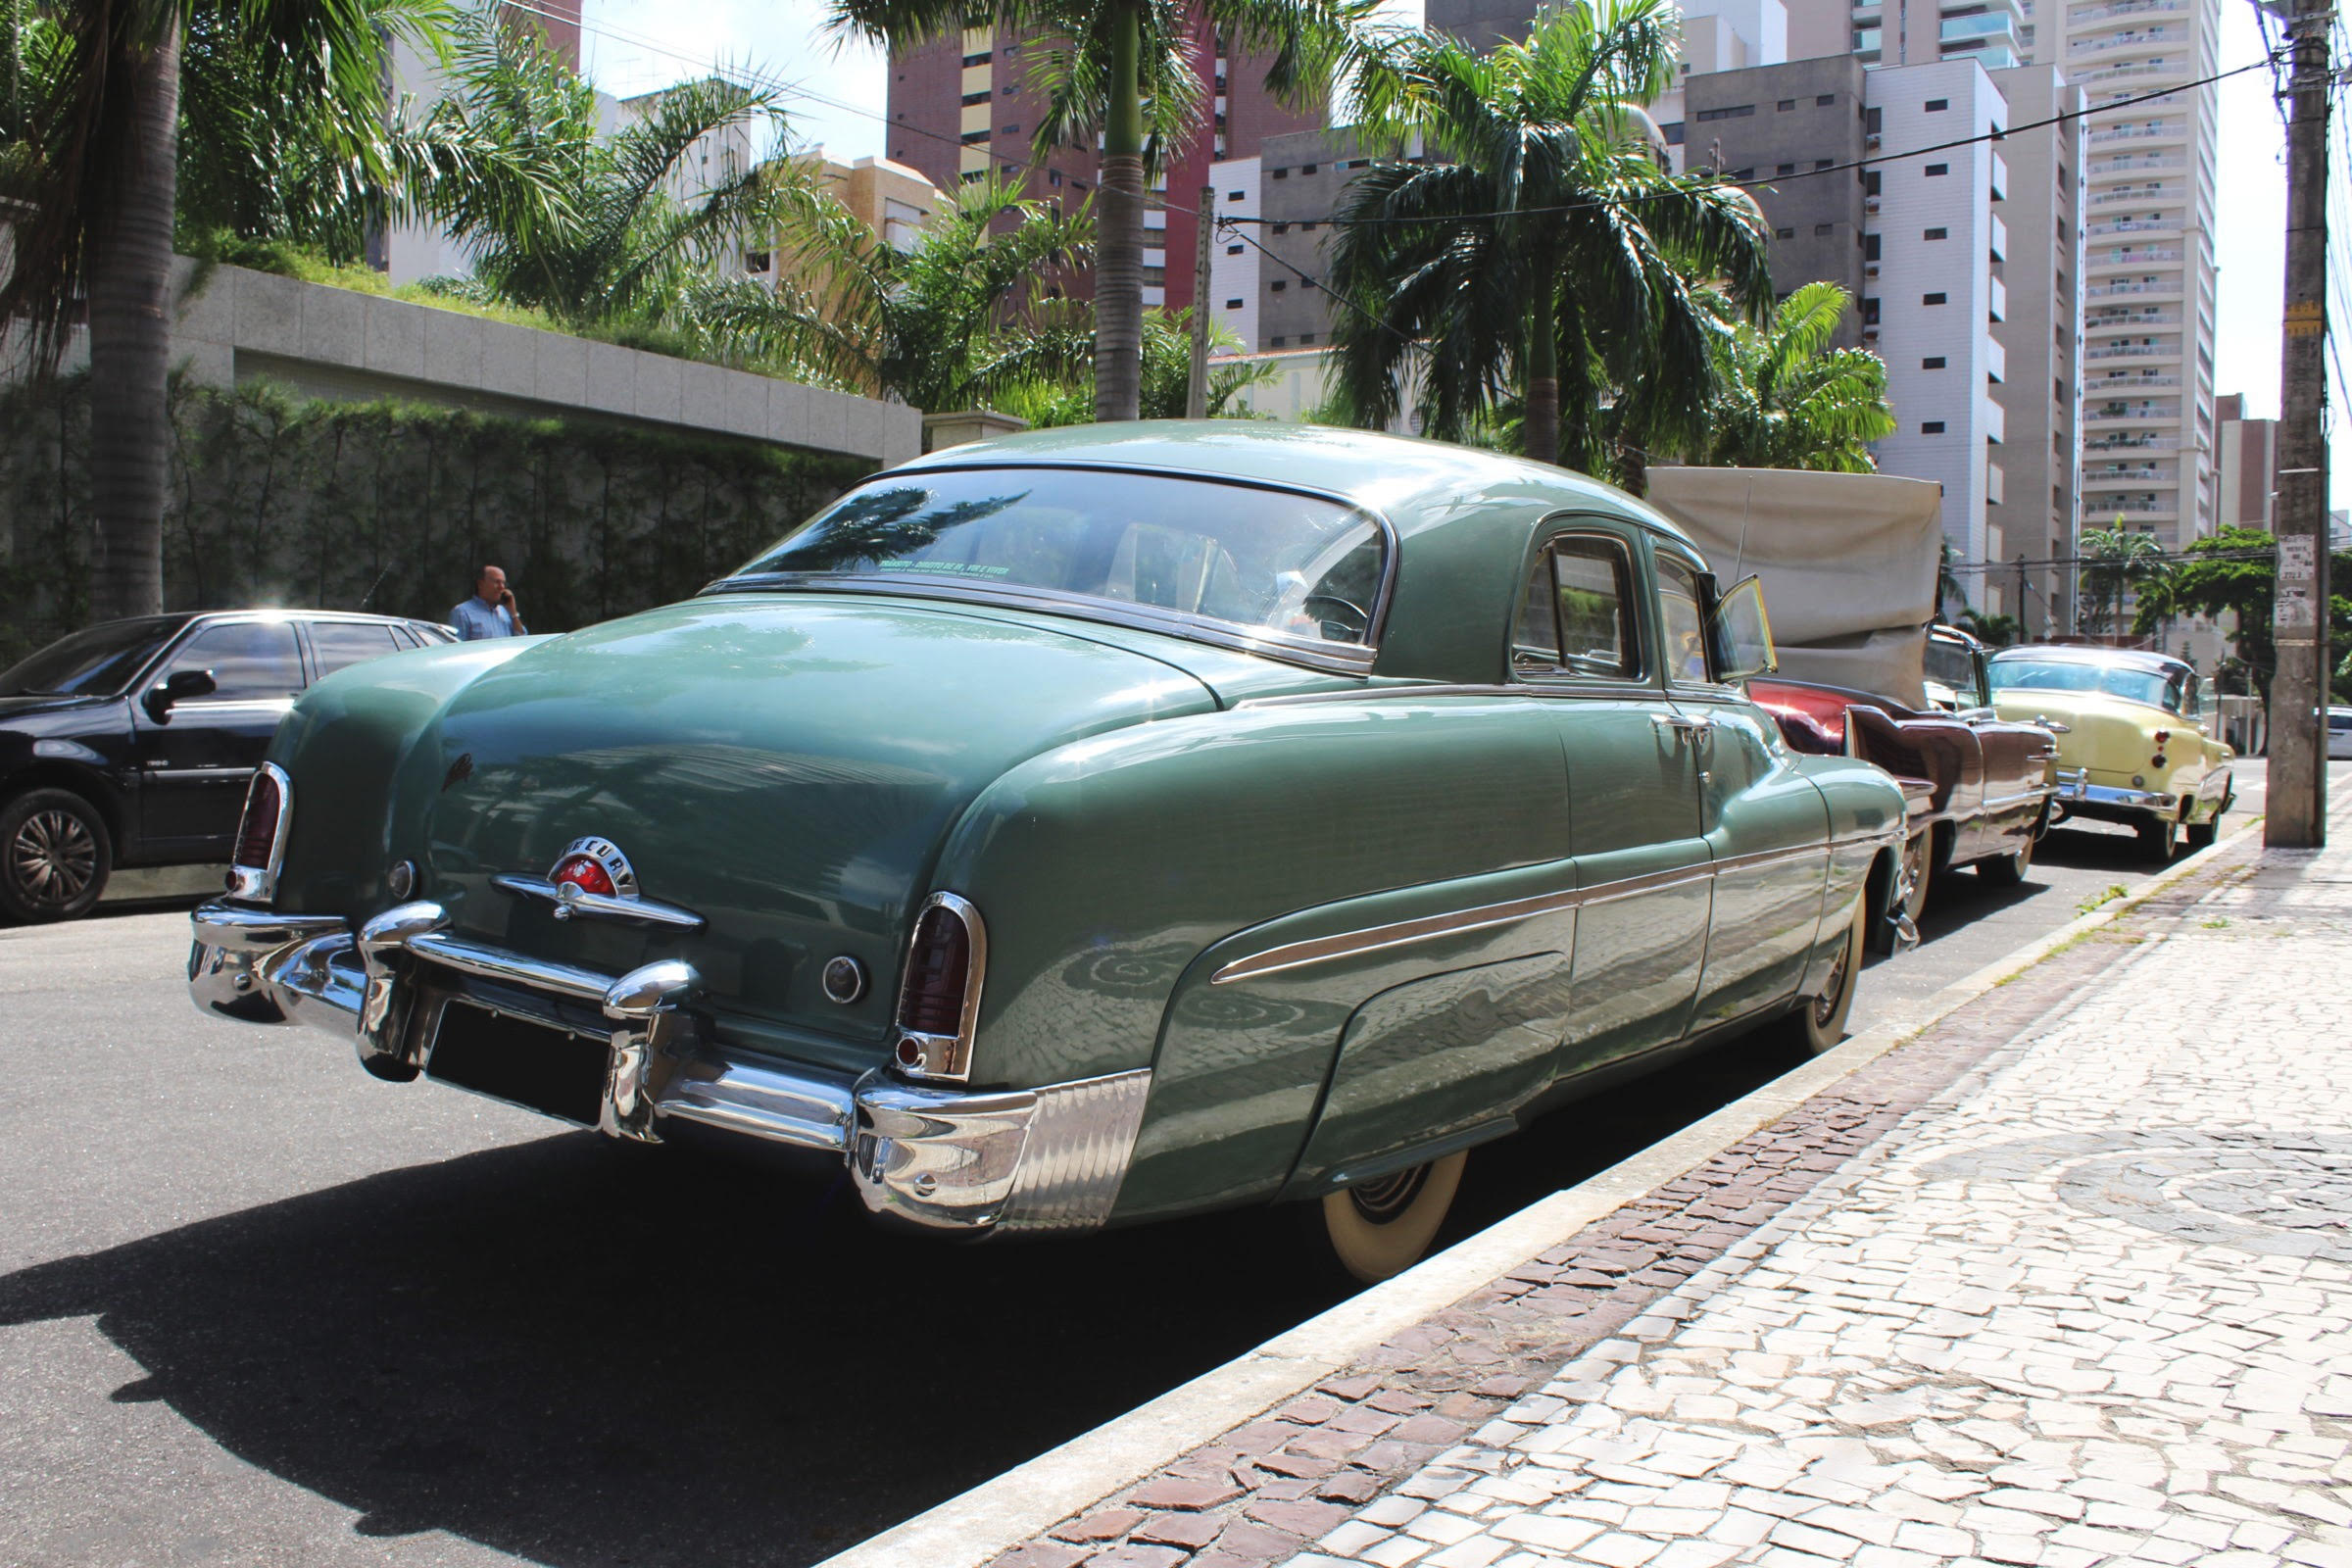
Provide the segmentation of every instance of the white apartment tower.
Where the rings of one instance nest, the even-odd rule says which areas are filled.
[[[2218,499],[2214,407],[2216,94],[2210,83],[2143,102],[2117,104],[2212,75],[2218,69],[2219,0],[2024,0],[2033,60],[2061,68],[2088,100],[2081,208],[2083,232],[2083,436],[2081,522],[2085,529],[2123,524],[2176,548],[2215,527]]]

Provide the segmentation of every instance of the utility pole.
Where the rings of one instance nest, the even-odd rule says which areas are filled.
[[[1207,361],[1211,253],[1214,214],[1215,187],[1206,185],[1200,188],[1197,233],[1196,266],[1186,410],[1186,418],[1200,419],[1207,416]]]
[[[2020,642],[2031,641],[2029,623],[2030,618],[2027,557],[2022,548],[2016,561],[2017,580],[2017,616]]]
[[[2277,527],[2278,559],[2274,619],[2277,666],[2271,690],[2271,748],[2265,844],[2270,847],[2318,848],[2326,842],[2326,712],[2328,671],[2327,477],[2322,416],[2325,394],[2327,182],[2330,0],[2284,0],[2291,47],[2289,74],[2288,181]]]

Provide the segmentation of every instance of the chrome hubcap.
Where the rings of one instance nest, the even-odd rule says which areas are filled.
[[[1426,1184],[1430,1167],[1425,1163],[1348,1190],[1356,1212],[1367,1220],[1379,1224],[1391,1223],[1410,1207]]]
[[[1823,994],[1813,1003],[1813,1017],[1817,1027],[1827,1027],[1835,1013],[1844,986],[1851,943],[1839,948]]]
[[[70,811],[54,808],[33,813],[20,827],[10,847],[9,869],[19,890],[31,902],[45,907],[61,907],[71,904],[88,889],[97,872],[98,846],[86,823]]]

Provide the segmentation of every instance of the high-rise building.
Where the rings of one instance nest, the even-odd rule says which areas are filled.
[[[2084,238],[2083,360],[2086,444],[2080,517],[2084,527],[2127,526],[2175,548],[2211,529],[2218,517],[2214,399],[2216,98],[2211,82],[2143,102],[2120,103],[2212,75],[2218,68],[2218,0],[2024,0],[2034,60],[2058,67],[2088,98],[2082,197]]]
[[[1037,159],[1033,141],[1046,102],[1032,85],[1026,52],[1034,41],[984,25],[893,56],[888,93],[887,155],[951,192],[996,169],[1018,178],[1027,198],[1075,205],[1099,184],[1100,158],[1094,146],[1063,147]],[[1208,122],[1171,155],[1151,186],[1146,215],[1145,296],[1146,305],[1191,305],[1199,194],[1217,161],[1254,156],[1266,137],[1320,126],[1323,112],[1291,110],[1266,89],[1264,60],[1234,50],[1203,24],[1195,36],[1195,52]],[[1089,280],[1078,276],[1067,281],[1074,295],[1092,292]]]
[[[2229,394],[2216,398],[2216,456],[2217,493],[2216,525],[2272,531],[2276,521],[2278,420],[2246,417],[2243,394]]]

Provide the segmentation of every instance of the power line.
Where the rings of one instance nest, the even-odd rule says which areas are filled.
[[[1348,296],[1334,292],[1319,280],[1287,259],[1279,256],[1220,214],[1213,221],[1219,232],[1244,241],[1265,257],[1293,273],[1308,287],[1320,291],[1410,346],[1416,341],[1408,334]],[[1196,310],[1206,310],[1206,300],[1196,300]]]
[[[1765,179],[1714,180],[1717,184],[1772,189],[1780,180],[1805,178],[1856,171],[1988,142],[1999,142],[2020,133],[2172,96],[2277,64],[2278,56],[2272,57],[2159,90],[2119,99],[2000,129],[1893,153],[1886,153]],[[1446,214],[1440,218],[1413,218],[1379,216],[1274,219],[1224,214],[1222,220],[1235,223],[1324,222],[1340,225],[1448,223],[1520,218],[1589,210],[1617,205],[1617,200],[1591,199],[1549,206],[1462,214]],[[1671,192],[1635,193],[1623,200],[1636,201],[1666,196]]]

